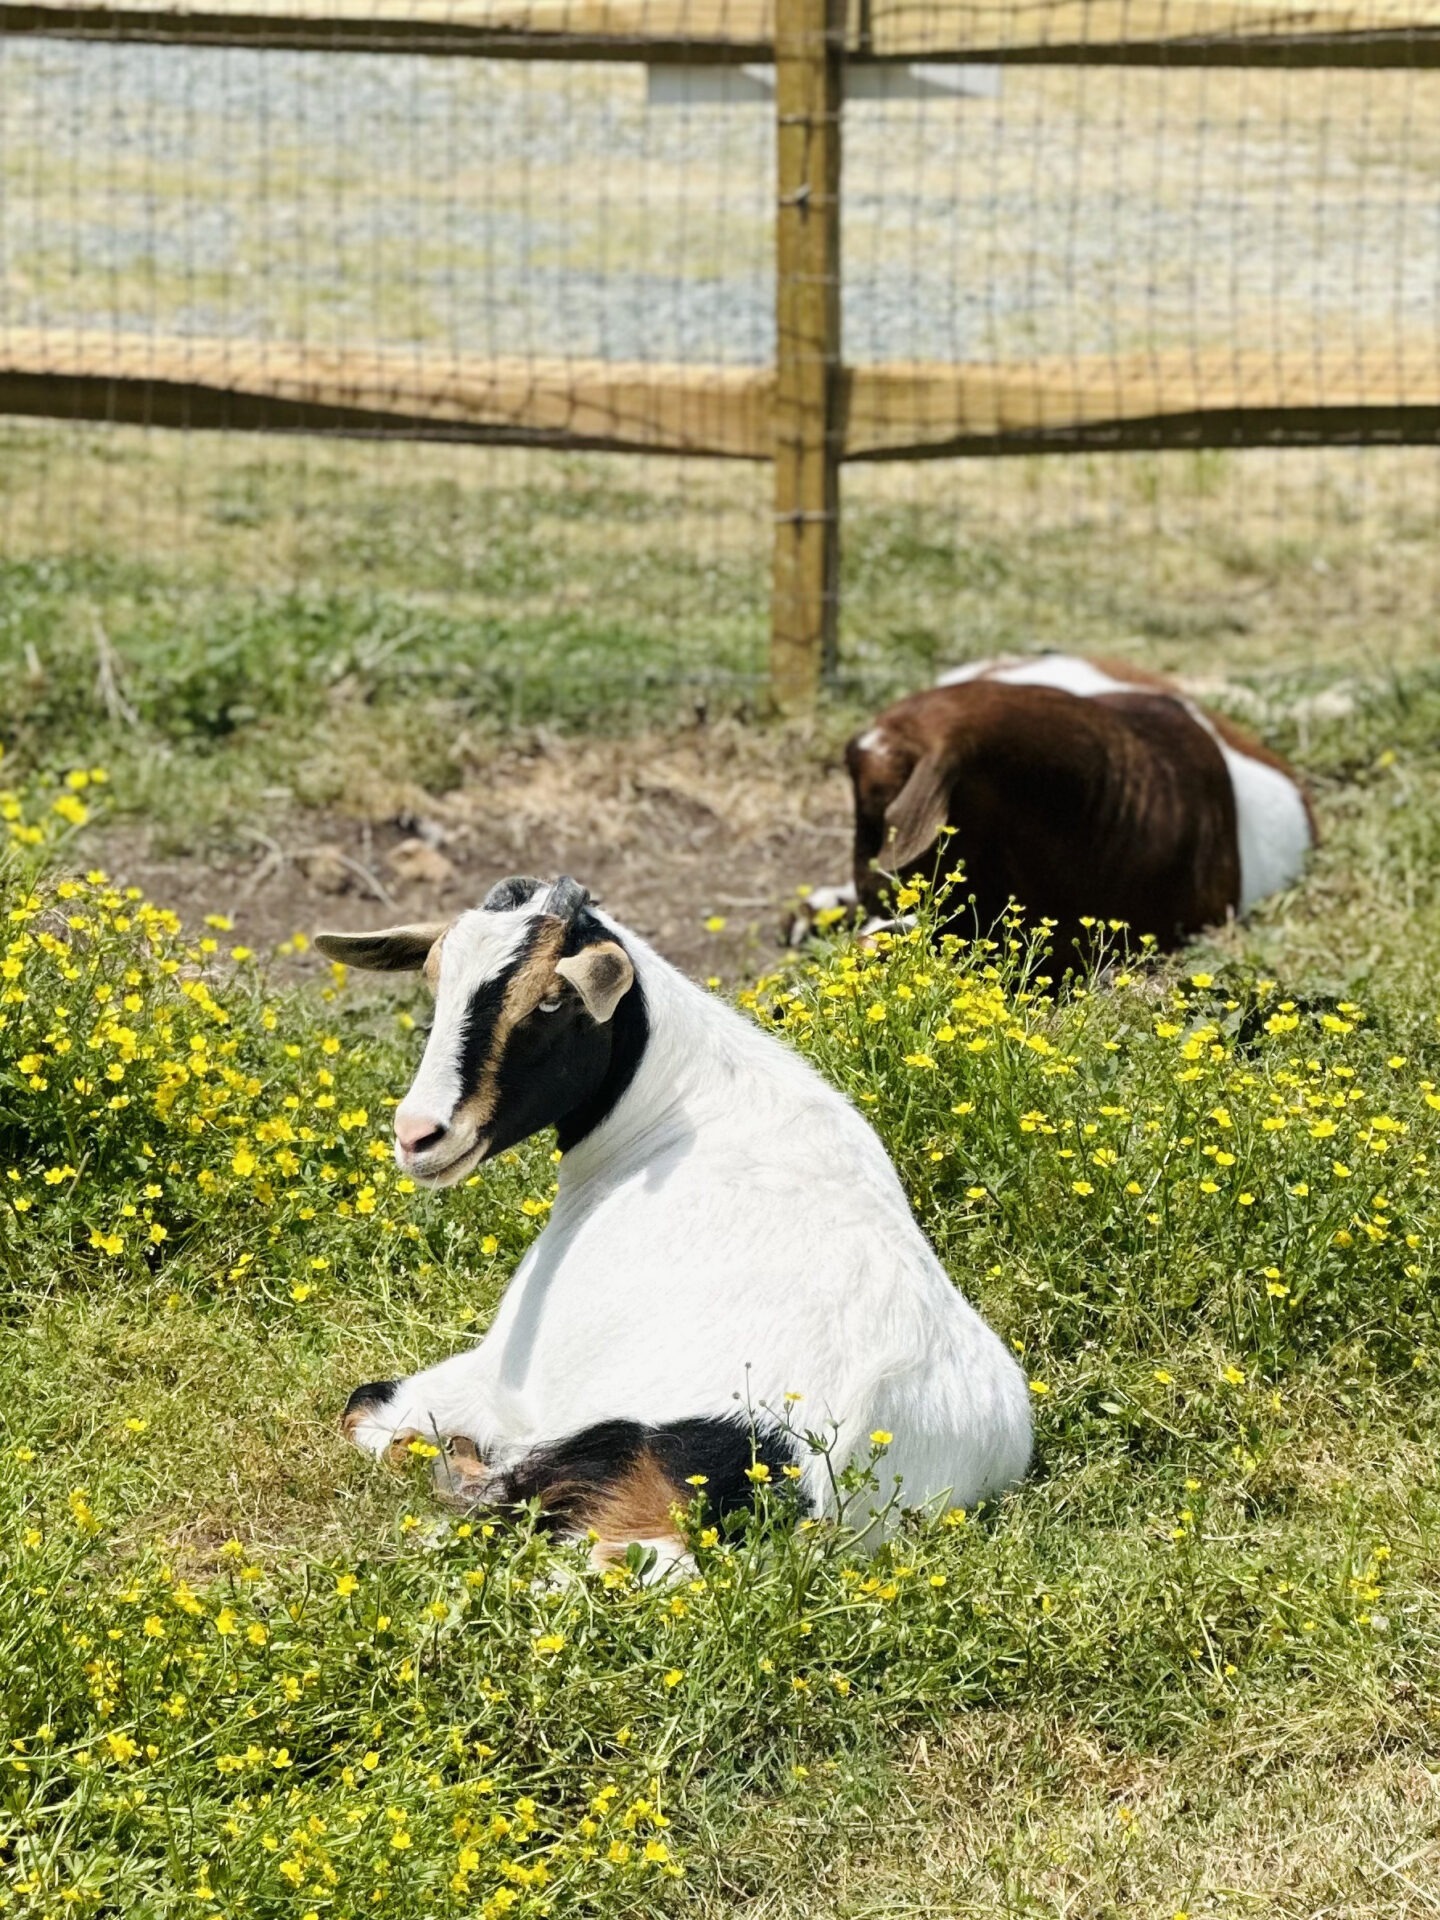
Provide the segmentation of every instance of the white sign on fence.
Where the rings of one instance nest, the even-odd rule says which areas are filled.
[[[844,72],[845,95],[851,100],[902,100],[954,98],[997,98],[1001,89],[1001,67],[997,64],[916,63],[891,65],[868,63],[847,65]],[[648,65],[647,105],[654,106],[689,106],[719,104],[774,103],[775,70],[772,64],[739,65]]]

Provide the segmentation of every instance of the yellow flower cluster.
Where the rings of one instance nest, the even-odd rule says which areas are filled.
[[[96,871],[55,880],[12,872],[0,959],[0,1113],[27,1148],[13,1156],[0,1186],[0,1230],[8,1217],[80,1232],[82,1245],[99,1260],[160,1265],[178,1248],[186,1221],[233,1204],[259,1209],[275,1242],[293,1225],[330,1221],[390,1241],[415,1244],[414,1182],[393,1170],[387,1120],[405,1064],[369,1036],[345,1040],[332,1024],[339,988],[327,988],[323,1004],[271,996],[253,949],[220,943],[232,923],[213,914],[200,938],[187,937],[176,915]],[[511,1241],[537,1230],[554,1198],[553,1179],[535,1191],[501,1199]],[[320,1290],[332,1263],[324,1254],[286,1296],[296,1305]],[[234,1283],[258,1279],[253,1246],[213,1278]],[[492,1234],[482,1250],[499,1250]]]
[[[0,819],[9,848],[29,853],[50,850],[62,843],[69,831],[85,826],[91,818],[90,809],[80,796],[91,788],[105,785],[109,777],[104,768],[75,769],[66,775],[59,793],[42,796],[37,803],[35,796],[10,788],[0,788]]]
[[[54,1622],[72,1684],[49,1702],[45,1724],[13,1741],[9,1769],[16,1786],[44,1798],[47,1780],[66,1776],[103,1806],[143,1804],[176,1767],[204,1765],[191,1799],[211,1802],[208,1828],[188,1869],[193,1879],[171,1889],[206,1915],[259,1900],[267,1911],[288,1893],[314,1907],[373,1905],[401,1892],[407,1855],[442,1870],[432,1895],[446,1912],[499,1915],[532,1911],[528,1897],[588,1886],[596,1874],[622,1882],[679,1878],[684,1865],[669,1838],[658,1776],[592,1779],[586,1800],[546,1806],[522,1788],[497,1741],[508,1713],[504,1686],[488,1680],[481,1689],[497,1731],[487,1740],[429,1728],[427,1710],[417,1704],[417,1649],[441,1627],[454,1635],[488,1602],[469,1550],[494,1543],[496,1529],[460,1523],[449,1528],[437,1585],[431,1552],[416,1557],[412,1577],[383,1581],[345,1569],[332,1577],[328,1601],[302,1585],[282,1590],[252,1552],[233,1539],[222,1550],[219,1590],[199,1593],[165,1564],[107,1575],[103,1549]],[[0,1894],[85,1911],[103,1883],[89,1881],[89,1862],[22,1845],[0,1862]],[[349,1700],[362,1674],[351,1739],[333,1739],[338,1703]],[[85,1493],[70,1498],[73,1522],[88,1539],[101,1531]],[[535,1646],[564,1646],[565,1635],[552,1632]]]
[[[1042,933],[1024,936],[1013,921],[988,940],[937,939],[922,888],[918,925],[831,950],[741,997],[758,1019],[779,1027],[870,1114],[903,1172],[916,1210],[940,1243],[1000,1279],[1017,1258],[1032,1266],[1040,1248],[1070,1248],[1077,1297],[1108,1286],[1139,1325],[1143,1297],[1195,1301],[1198,1285],[1223,1298],[1231,1337],[1270,1365],[1305,1343],[1322,1344],[1341,1333],[1357,1290],[1350,1270],[1365,1265],[1364,1296],[1399,1359],[1420,1348],[1439,1224],[1433,1175],[1440,1149],[1440,1089],[1411,1050],[1388,1041],[1356,999],[1307,1002],[1241,967],[1185,973],[1149,958],[1113,972],[1102,991],[1045,979]]]

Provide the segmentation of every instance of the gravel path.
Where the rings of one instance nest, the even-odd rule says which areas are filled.
[[[647,107],[642,68],[10,41],[0,42],[0,326],[84,326],[461,350],[762,364],[774,349],[769,230],[774,128],[768,106]],[[845,334],[850,358],[989,359],[1179,345],[1344,346],[1436,330],[1440,311],[1440,74],[1074,72],[1010,69],[999,99],[852,104],[847,117]]]

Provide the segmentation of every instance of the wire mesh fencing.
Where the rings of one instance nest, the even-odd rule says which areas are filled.
[[[1348,647],[1411,655],[1433,642],[1440,473],[1440,40],[1425,3],[1334,8],[1059,0],[1034,8],[780,0],[587,0],[566,5],[222,4],[163,13],[61,3],[0,7],[0,549],[9,580],[6,645],[21,665],[59,643],[165,654],[182,625],[223,655],[263,616],[309,635],[318,669],[438,683],[487,713],[583,719],[617,706],[749,699],[780,656],[802,698],[820,668],[865,698],[911,682],[940,660],[1016,644],[1152,645],[1174,665],[1303,664]]]
[[[644,451],[648,368],[693,368],[702,413],[708,372],[763,365],[773,337],[767,254],[771,128],[764,116],[648,110],[643,67],[14,38],[0,42],[3,300],[0,393],[33,416],[3,426],[3,544],[11,563],[47,560],[46,616],[93,623],[65,582],[129,579],[154,613],[168,597],[179,620],[203,605],[223,644],[248,615],[247,594],[304,600],[344,657],[386,649],[386,672],[468,688],[506,712],[536,717],[677,686],[688,699],[752,689],[763,676],[767,493],[759,467]],[[592,440],[631,433],[638,454],[625,460],[584,451]]]
[[[1054,441],[1073,453],[846,467],[840,657],[846,671],[874,680],[897,649],[913,653],[915,674],[947,659],[1019,644],[1131,650],[1188,674],[1282,671],[1288,677],[1433,656],[1440,603],[1440,459],[1434,403],[1440,318],[1440,72],[1427,68],[1128,66],[1003,67],[997,95],[941,110],[931,100],[847,111],[846,282],[888,280],[897,297],[889,338],[867,325],[861,301],[845,307],[847,361],[944,363],[958,378],[1007,382],[1016,407],[1056,408]],[[864,227],[854,182],[883,167],[883,192]],[[884,206],[913,209],[910,226],[885,225]]]

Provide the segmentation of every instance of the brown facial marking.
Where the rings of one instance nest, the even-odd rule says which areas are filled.
[[[448,926],[437,938],[427,954],[422,970],[423,976],[433,996],[438,990],[441,961],[441,951]]]
[[[480,1133],[493,1117],[498,1098],[499,1070],[509,1036],[543,999],[557,991],[556,961],[560,958],[567,931],[566,922],[548,916],[538,923],[536,938],[508,984],[502,1007],[494,1025],[489,1050],[475,1090],[463,1099],[457,1111],[457,1119],[463,1116]]]

